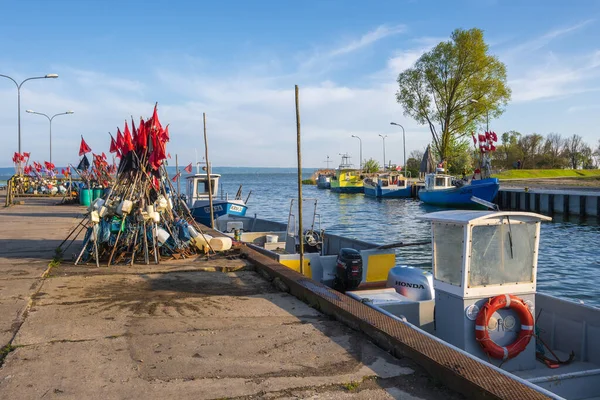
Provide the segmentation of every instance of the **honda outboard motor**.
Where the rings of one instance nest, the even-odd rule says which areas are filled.
[[[361,256],[359,251],[351,248],[342,248],[339,253],[336,263],[336,276],[334,280],[334,289],[343,292],[356,289],[361,282],[363,273],[363,265]]]
[[[430,300],[434,299],[433,277],[431,273],[417,268],[403,266],[392,268],[389,272],[386,287],[395,288],[396,292],[412,300],[417,301]]]

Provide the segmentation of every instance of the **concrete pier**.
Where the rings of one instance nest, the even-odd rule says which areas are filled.
[[[501,209],[510,210],[529,211],[549,215],[556,213],[567,215],[574,215],[584,217],[596,217],[600,218],[600,190],[561,190],[513,188],[500,188],[496,201]]]
[[[52,268],[47,267],[55,249],[77,223],[83,208],[75,206],[55,206],[52,199],[25,199],[25,205],[0,209],[0,345],[3,349],[0,373],[0,399],[167,399],[267,398],[380,399],[455,399],[463,398],[432,379],[431,375],[409,358],[390,355],[365,334],[351,328],[284,292],[258,274],[247,260],[237,257],[222,257],[162,263],[158,265],[124,267],[74,266],[68,261]],[[64,256],[68,260],[82,243],[76,242]],[[489,381],[498,386],[498,378],[492,375]],[[460,372],[460,365],[451,366]]]

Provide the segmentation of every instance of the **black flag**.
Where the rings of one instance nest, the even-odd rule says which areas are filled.
[[[85,153],[79,164],[77,167],[78,170],[86,170],[89,168],[90,164],[88,159]]]

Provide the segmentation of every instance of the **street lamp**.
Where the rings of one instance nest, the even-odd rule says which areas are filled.
[[[486,106],[486,132],[489,132],[489,111]],[[473,103],[479,103],[479,101],[475,99],[470,99],[470,102]]]
[[[21,154],[21,134],[20,111],[20,90],[23,84],[27,81],[35,79],[53,79],[58,78],[58,74],[48,74],[44,76],[36,77],[31,77],[24,80],[19,84],[19,83],[9,76],[0,74],[0,77],[4,77],[11,80],[16,85],[18,92],[18,153]]]
[[[363,168],[362,165],[362,142],[361,138],[355,135],[351,135],[351,137],[357,138],[359,140],[360,148],[359,157],[360,155],[360,161],[359,163],[360,167],[361,172]]]
[[[51,117],[43,113],[36,112],[32,110],[26,110],[27,113],[35,114],[39,115],[44,116],[49,120],[50,130],[50,137],[49,135],[50,141],[50,153],[49,158],[50,156],[49,162],[52,163],[52,121],[56,116],[63,115],[72,114],[75,112],[71,110],[65,112],[56,114]]]
[[[402,125],[399,124],[394,122],[389,123],[392,125],[395,125],[401,127],[403,132],[403,157],[404,155],[403,170],[406,175],[406,155],[405,136],[405,131]]]
[[[386,171],[385,156],[385,139],[387,136],[388,135],[383,135],[379,134],[379,135],[383,140],[383,169],[384,173]]]

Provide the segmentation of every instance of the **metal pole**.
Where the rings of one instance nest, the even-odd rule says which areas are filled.
[[[17,87],[18,91],[18,153],[21,154],[21,127],[20,108],[20,88],[22,84]]]
[[[180,195],[180,176],[181,178],[180,171],[178,165],[178,156],[176,153],[176,166],[177,186],[177,200],[176,204],[178,205],[178,211],[180,207],[180,203],[179,203],[181,198]]]
[[[489,110],[486,109],[486,131],[489,132]]]
[[[214,217],[213,206],[212,187],[211,170],[208,155],[208,144],[207,140],[206,121],[206,115],[207,114],[203,113],[204,136],[205,148],[205,156],[207,168],[207,172],[208,186],[209,196],[210,218],[211,228],[214,228]]]
[[[295,100],[296,112],[297,134],[297,153],[298,175],[298,221],[300,241],[300,273],[304,276],[304,244],[302,212],[302,179],[301,156],[301,128],[299,106],[299,90],[298,85],[295,85]]]
[[[49,142],[50,148],[49,146],[50,150],[49,157],[50,157],[49,162],[52,163],[52,120],[53,116],[50,120],[50,124],[49,122],[50,128],[49,132],[50,144]]]
[[[395,125],[401,127],[403,132],[403,154],[404,160],[403,169],[406,174],[406,154],[405,135],[405,131],[404,127],[400,124],[393,122],[389,123],[392,125]]]
[[[385,139],[387,136],[388,135],[383,135],[379,134],[380,138],[381,136],[383,140],[383,169],[384,173],[386,171],[385,156]]]

